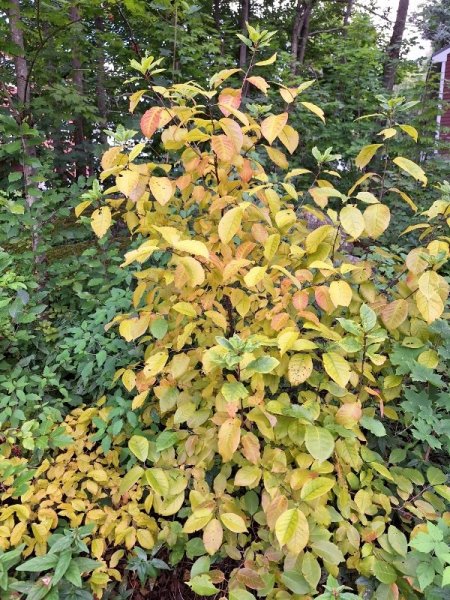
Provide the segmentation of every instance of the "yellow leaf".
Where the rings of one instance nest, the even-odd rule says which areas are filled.
[[[309,538],[309,528],[307,520],[303,512],[298,509],[289,509],[281,514],[277,519],[275,525],[275,533],[278,541],[281,547],[286,546],[290,553],[297,556],[307,545]]]
[[[233,237],[237,234],[241,226],[242,218],[242,209],[239,207],[235,207],[224,214],[219,223],[218,227],[218,231],[221,241],[225,244],[229,243]]]
[[[429,296],[425,296],[419,289],[415,296],[416,303],[419,310],[421,314],[427,323],[431,323],[440,317],[443,312],[444,308],[444,304],[441,298],[437,292]]]
[[[333,230],[333,227],[330,225],[323,225],[310,232],[306,238],[305,243],[305,247],[308,254],[315,253],[319,246],[330,234]]]
[[[279,136],[279,139],[284,146],[286,147],[291,155],[297,149],[299,142],[299,134],[294,128],[289,125],[285,125]]]
[[[258,266],[252,268],[244,277],[245,284],[249,287],[253,287],[257,285],[263,279],[266,274],[267,270],[267,266],[262,267]]]
[[[125,156],[121,153],[122,147],[120,146],[116,146],[108,149],[103,155],[101,161],[101,166],[104,171],[106,171],[110,169],[118,164],[118,158]]]
[[[355,239],[357,239],[363,232],[365,228],[365,223],[363,215],[359,209],[354,206],[348,205],[343,207],[340,213],[340,222],[344,231]]]
[[[104,540],[100,538],[97,538],[92,540],[91,545],[91,554],[96,558],[100,560],[104,553],[106,548],[106,545]]]
[[[130,113],[133,113],[137,105],[147,90],[143,89],[144,90],[139,90],[131,94],[129,101],[129,109]]]
[[[87,200],[82,202],[75,207],[75,213],[76,217],[79,217],[84,211],[87,207],[91,205],[92,201],[91,200]]]
[[[272,162],[282,169],[287,169],[289,166],[289,164],[284,153],[277,149],[269,146],[264,146],[270,159],[272,160]]]
[[[312,479],[306,482],[304,486],[302,487],[300,495],[301,499],[305,501],[312,501],[324,495],[330,491],[333,487],[335,483],[335,480],[325,477],[317,477],[316,479]]]
[[[335,419],[337,423],[347,428],[351,429],[358,423],[361,418],[362,414],[362,408],[360,402],[350,402],[342,405],[338,410],[335,416]]]
[[[224,118],[220,119],[219,123],[227,137],[231,139],[234,145],[236,153],[239,153],[242,147],[244,138],[241,127],[237,122],[230,118]]]
[[[175,243],[173,247],[177,250],[185,252],[206,258],[209,258],[209,253],[208,249],[204,243],[199,241],[193,240],[184,240]]]
[[[255,63],[255,66],[266,66],[272,64],[276,61],[277,57],[277,53],[275,53],[269,58]]]
[[[356,194],[356,198],[367,204],[375,204],[379,202],[375,195],[370,192],[366,192],[362,191],[363,192],[359,192]]]
[[[325,119],[323,110],[321,108],[314,104],[309,102],[302,101],[301,103],[304,107],[317,116],[325,123]]]
[[[408,125],[399,125],[400,128],[417,142],[418,140],[418,132],[415,127]]]
[[[299,335],[298,331],[287,329],[280,332],[277,338],[278,347],[280,351],[280,355],[283,356],[286,352],[292,348]]]
[[[390,192],[394,192],[401,196],[402,199],[409,205],[411,209],[415,212],[417,211],[417,207],[416,205],[410,197],[409,195],[402,191],[396,188],[390,188],[389,190]]]
[[[126,369],[122,375],[122,381],[124,385],[124,386],[129,392],[135,387],[135,383],[136,379],[135,374],[131,369]]]
[[[195,287],[200,285],[204,282],[205,278],[205,273],[203,268],[201,264],[195,259],[191,257],[176,257],[177,266],[177,273],[181,267],[183,270],[183,277],[182,279],[186,278],[186,281],[190,287]],[[174,282],[180,289],[183,285],[183,281],[178,284],[177,277]]]
[[[226,135],[222,134],[223,135],[217,135],[212,137],[211,144],[212,150],[217,156],[219,160],[228,163],[232,161],[236,153],[235,145],[232,139]]]
[[[230,418],[225,420],[219,429],[218,438],[218,450],[224,462],[228,462],[231,460],[234,453],[237,449],[239,445],[241,433],[241,421],[237,418]]]
[[[153,377],[162,371],[167,362],[168,358],[168,352],[161,351],[153,355],[146,360],[144,368],[144,373],[147,378]]]
[[[324,353],[322,357],[325,370],[332,380],[336,382],[340,387],[345,388],[349,381],[351,372],[349,363],[340,355],[335,352],[330,352],[328,353]]]
[[[199,508],[193,512],[193,514],[189,516],[185,523],[182,530],[186,533],[193,533],[202,529],[211,521],[213,514],[213,507],[207,507],[203,508]]]
[[[285,180],[296,177],[302,175],[306,174],[311,173],[311,171],[307,169],[303,168],[296,168],[291,171],[285,176]]]
[[[158,177],[152,176],[149,183],[150,189],[152,194],[159,204],[164,205],[170,200],[173,194],[174,189],[172,183],[170,179],[166,177]]]
[[[172,309],[184,315],[191,317],[196,317],[197,313],[194,307],[191,303],[185,302],[179,302],[173,305],[172,304]]]
[[[288,112],[283,113],[278,115],[272,115],[263,120],[261,124],[261,133],[268,141],[271,145],[275,139],[279,136],[287,122],[288,118]]]
[[[225,69],[213,75],[210,80],[210,86],[216,88],[227,79],[234,74],[243,70],[239,68],[233,68],[231,69]]]
[[[229,530],[235,533],[242,533],[248,530],[247,529],[244,519],[241,516],[231,512],[227,512],[220,515],[220,519],[225,527]]]
[[[343,281],[333,281],[330,285],[329,290],[330,296],[332,301],[335,306],[341,306],[348,307],[352,299],[352,290],[350,286],[347,282]]]
[[[403,157],[396,157],[393,161],[394,163],[413,177],[417,180],[423,183],[423,187],[427,185],[427,178],[422,168],[418,165],[412,161]]]
[[[154,547],[155,541],[149,529],[138,529],[136,532],[136,536],[139,544],[142,548],[150,550]]]
[[[276,233],[269,236],[266,240],[264,244],[264,256],[269,262],[274,257],[278,249],[281,239],[279,234]]]
[[[397,130],[394,128],[387,128],[380,131],[378,135],[383,135],[383,136],[385,140],[393,137],[397,134]]]
[[[361,169],[365,167],[371,160],[379,148],[383,147],[383,144],[370,144],[362,148],[355,160],[355,165]]]
[[[126,170],[119,174],[116,178],[116,183],[117,187],[122,194],[134,201],[139,200],[145,190],[145,181],[138,172]]]
[[[259,76],[254,76],[247,78],[247,81],[253,85],[261,91],[266,95],[267,95],[267,90],[268,90],[270,86],[265,79]]]
[[[132,410],[136,410],[142,406],[148,396],[149,390],[145,390],[133,398],[132,403]]]
[[[427,271],[421,275],[418,281],[418,285],[419,289],[426,298],[432,297],[436,293],[437,293],[442,285],[445,284],[444,280],[434,271]]]
[[[365,229],[370,238],[375,239],[382,235],[389,225],[390,219],[390,212],[389,207],[380,203],[367,207],[364,212]]]
[[[408,315],[408,302],[403,299],[399,299],[390,303],[383,307],[381,311],[381,318],[386,328],[390,330],[395,330],[404,322]]]
[[[108,206],[104,206],[92,212],[91,221],[91,225],[94,232],[98,238],[102,238],[106,234],[110,227],[112,222],[112,218],[110,209]]]
[[[211,556],[215,554],[220,548],[222,544],[223,538],[223,529],[221,524],[218,519],[212,519],[207,525],[204,530],[203,537],[203,542],[206,550]]]
[[[290,383],[294,386],[299,385],[308,379],[312,373],[313,369],[313,363],[311,355],[307,354],[294,354],[291,358],[289,362],[288,369],[288,379]]]
[[[141,125],[141,129],[145,137],[151,138],[156,130],[163,127],[171,121],[174,115],[167,109],[163,107],[154,106],[145,112],[141,118],[140,125]]]
[[[143,335],[147,331],[149,323],[151,318],[151,314],[147,312],[141,313],[139,317],[135,317],[130,319],[126,319],[120,322],[119,327],[119,333],[129,342],[134,340]]]

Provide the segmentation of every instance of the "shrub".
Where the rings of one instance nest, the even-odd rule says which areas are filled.
[[[224,594],[230,600],[307,598],[323,591],[322,597],[352,598],[345,585],[377,599],[433,595],[448,582],[445,545],[449,489],[444,456],[426,447],[416,452],[394,445],[410,426],[403,416],[417,381],[426,385],[432,403],[445,383],[440,319],[448,293],[448,283],[438,272],[447,261],[446,219],[449,201],[437,199],[418,226],[423,243],[403,257],[382,248],[382,237],[392,217],[384,201],[384,177],[366,171],[346,194],[336,188],[340,157],[316,150],[317,173],[300,168],[291,170],[284,149],[294,154],[300,138],[288,123],[290,111],[305,109],[324,119],[319,106],[297,100],[310,81],[291,89],[278,86],[287,111],[273,115],[268,107],[245,105],[244,96],[249,85],[266,92],[269,83],[249,70],[239,87],[227,87],[240,70],[228,68],[213,77],[209,91],[192,82],[166,88],[151,81],[158,63],[147,57],[139,66],[150,86],[131,95],[131,109],[147,94],[157,102],[142,115],[143,136],[150,138],[159,162],[146,159],[144,141],[129,149],[129,136],[103,155],[101,181],[112,180],[102,199],[88,198],[78,207],[78,215],[92,205],[92,228],[103,239],[114,221],[123,219],[135,241],[123,265],[138,265],[132,310],[112,319],[125,341],[143,344],[146,352],[115,374],[134,397],[130,405],[136,421],[131,438],[121,432],[109,450],[96,446],[103,433],[88,439],[88,421],[99,429],[115,408],[76,410],[68,422],[78,443],[36,472],[33,490],[22,499],[40,504],[23,514],[14,507],[5,519],[4,544],[8,547],[18,520],[26,521],[13,543],[26,543],[29,553],[44,554],[50,531],[68,518],[71,527],[94,524],[90,553],[104,564],[90,576],[94,591],[100,596],[110,577],[120,577],[105,545],[153,549],[162,543],[173,566],[187,553],[196,557],[187,584],[202,597]],[[247,43],[253,50],[252,67],[263,67],[276,59],[254,60],[273,35],[249,27]],[[403,157],[395,157],[394,166],[426,185],[426,176],[419,166]],[[383,143],[363,147],[355,161],[364,170]],[[28,534],[31,510],[41,510],[45,525],[33,537]],[[434,577],[425,575],[423,548],[432,541]],[[412,199],[399,190],[398,194],[415,210]],[[234,566],[225,578],[223,563]],[[413,428],[407,443],[415,446]]]

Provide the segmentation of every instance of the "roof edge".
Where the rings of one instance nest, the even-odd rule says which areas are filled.
[[[432,61],[433,63],[437,63],[446,61],[447,57],[450,53],[450,45],[449,45],[436,52],[432,55]]]

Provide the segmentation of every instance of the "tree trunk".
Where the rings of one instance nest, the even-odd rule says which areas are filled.
[[[73,86],[80,96],[83,96],[84,88],[82,65],[77,42],[77,33],[79,34],[79,28],[76,26],[72,28],[73,37],[72,40],[72,78]],[[73,117],[74,129],[73,140],[75,149],[83,153],[84,149],[85,133],[84,135],[85,124],[83,116],[79,114]],[[77,178],[80,175],[87,175],[86,161],[79,157],[76,161],[75,173]],[[80,21],[80,13],[75,0],[69,10],[69,18],[72,23],[76,23]]]
[[[14,59],[17,94],[19,108],[16,119],[20,126],[25,120],[29,121],[29,106],[31,94],[30,88],[28,63],[26,58],[22,27],[21,25],[20,4],[19,0],[10,0],[10,6],[8,11],[10,32],[12,41],[17,47],[17,53]],[[22,163],[21,168],[23,175],[23,186],[26,203],[30,208],[37,199],[30,192],[33,186],[32,178],[35,172],[32,163],[36,156],[36,151],[34,146],[29,144],[26,136],[21,135],[22,153]],[[36,249],[38,240],[35,228],[33,226],[32,231],[32,249]]]
[[[303,64],[305,56],[306,48],[309,35],[309,29],[312,10],[313,3],[309,2],[305,10],[303,26],[301,34],[301,38],[299,47],[298,60],[298,64]]]
[[[101,121],[99,127],[101,131],[100,136],[100,140],[102,144],[107,144],[107,134],[105,134],[103,130],[106,126],[107,120],[107,96],[105,86],[105,56],[103,46],[102,34],[104,30],[104,23],[101,16],[97,16],[95,19],[95,25],[97,33],[97,44],[98,54],[97,58],[96,81],[97,106]]]
[[[213,3],[213,16],[214,22],[218,32],[220,32],[220,0],[214,0]]]
[[[297,74],[298,66],[297,60],[298,56],[299,48],[299,39],[301,31],[303,26],[305,14],[305,5],[303,0],[298,0],[297,3],[291,39],[291,68],[293,75]]]
[[[345,28],[349,25],[350,20],[352,13],[354,0],[347,0],[347,2],[344,14],[343,23],[344,27]],[[344,33],[343,31],[344,37],[347,33],[346,29],[344,29]]]
[[[250,0],[241,0],[240,26],[241,32],[245,37],[247,33],[246,26],[246,22],[248,22],[249,18],[250,4]],[[247,46],[241,41],[239,52],[239,68],[245,68],[247,61]]]
[[[383,85],[388,91],[392,92],[394,85],[401,48],[408,12],[409,4],[409,0],[399,0],[398,8],[395,22],[391,38],[388,46],[386,52],[383,75]]]
[[[23,33],[20,18],[20,4],[19,0],[10,0],[9,17],[9,21],[11,37],[12,42],[17,46],[17,53],[14,59],[17,93],[17,97],[22,109],[27,108],[30,100],[30,89],[28,81],[28,65],[25,56]]]

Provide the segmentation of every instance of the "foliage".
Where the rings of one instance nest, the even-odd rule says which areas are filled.
[[[212,556],[238,561],[227,582],[229,598],[250,598],[255,590],[261,595],[317,593],[322,574],[358,581],[358,589],[382,598],[392,592],[414,597],[415,582],[408,580],[407,539],[415,539],[410,520],[426,521],[444,514],[449,492],[445,470],[434,467],[426,486],[423,472],[431,454],[413,464],[398,452],[389,456],[387,439],[394,438],[401,410],[408,414],[413,385],[403,392],[409,381],[426,383],[433,398],[443,385],[442,340],[437,332],[448,294],[447,280],[438,273],[449,257],[445,226],[448,201],[439,199],[422,216],[427,220],[404,232],[421,231],[422,244],[399,257],[378,245],[392,217],[385,201],[387,167],[395,173],[396,193],[415,211],[415,202],[401,189],[404,173],[426,186],[426,174],[416,163],[400,155],[385,152],[384,141],[362,147],[354,163],[362,170],[382,151],[385,171],[364,173],[346,194],[335,186],[339,157],[329,152],[313,152],[321,173],[304,185],[292,183],[295,178],[310,176],[307,168],[290,169],[284,148],[293,153],[299,136],[288,123],[289,112],[277,113],[250,106],[246,112],[241,93],[247,84],[263,89],[269,84],[260,76],[247,73],[240,87],[229,87],[236,70],[223,70],[212,78],[209,90],[193,82],[165,87],[153,85],[139,93],[159,100],[141,118],[142,133],[164,151],[165,160],[146,162],[144,144],[112,146],[102,158],[102,180],[113,179],[102,197],[83,202],[79,213],[92,205],[92,228],[103,239],[114,222],[123,219],[138,244],[125,254],[124,266],[138,265],[132,310],[111,320],[125,339],[147,345],[143,357],[117,373],[128,391],[137,390],[131,408],[140,415],[134,434],[128,438],[129,454],[121,455],[128,472],[117,483],[120,495],[143,494],[151,518],[149,548],[158,540],[171,548],[170,563],[181,560],[189,536],[202,539],[204,551],[191,568],[190,588],[206,597],[218,593],[222,578],[210,569]],[[383,101],[390,127],[380,132],[386,140],[402,131],[415,140],[417,130],[392,115],[409,107],[402,99]],[[310,83],[294,88],[278,87],[288,106],[298,99]],[[256,56],[267,34],[249,26],[252,53]],[[299,105],[323,120],[323,113],[315,104],[300,100]],[[124,544],[134,545],[137,533],[127,525]],[[156,252],[169,258],[161,262],[152,258]],[[310,228],[307,215],[318,221]],[[392,271],[386,277],[386,258]]]

